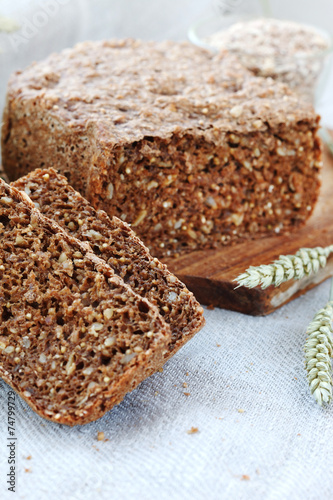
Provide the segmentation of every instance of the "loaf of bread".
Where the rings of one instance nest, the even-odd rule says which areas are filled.
[[[225,53],[215,55],[186,43],[168,42],[157,43],[128,40],[115,40],[103,42],[86,42],[66,50],[13,75],[9,84],[2,130],[3,165],[11,181],[37,168],[53,167],[61,171],[73,186],[96,207],[129,223],[155,256],[167,257],[198,249],[210,248],[244,239],[264,236],[289,231],[304,223],[311,214],[318,196],[321,161],[320,143],[317,136],[318,118],[310,105],[303,103],[285,86],[268,79],[256,77]]]
[[[186,286],[167,270],[166,266],[160,263],[157,258],[152,258],[148,250],[136,236],[126,223],[115,217],[110,219],[105,212],[96,210],[76,191],[69,185],[65,177],[60,175],[53,169],[43,170],[39,169],[12,183],[14,187],[25,192],[45,216],[54,220],[73,236],[88,243],[94,253],[107,262],[112,269],[137,293],[157,306],[161,315],[171,328],[172,337],[165,355],[165,361],[172,355],[204,325],[203,311],[191,292],[187,290]]]
[[[0,180],[0,284],[2,292],[0,296],[0,375],[12,388],[18,392],[39,415],[59,423],[70,425],[81,424],[97,419],[116,404],[120,402],[126,393],[134,388],[148,375],[162,365],[171,339],[170,328],[159,313],[157,307],[133,291],[105,262],[92,253],[90,247],[71,236],[57,224],[42,215],[26,195]]]

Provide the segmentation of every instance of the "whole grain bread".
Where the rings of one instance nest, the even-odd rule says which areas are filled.
[[[232,57],[223,52],[215,55],[185,42],[144,42],[132,40],[113,40],[102,42],[86,42],[66,50],[13,75],[9,83],[2,133],[3,164],[11,181],[37,168],[54,167],[69,178],[69,182],[95,206],[129,223],[155,256],[167,257],[194,250],[215,247],[245,239],[265,236],[292,230],[305,222],[311,214],[318,196],[321,161],[320,143],[317,134],[319,118],[310,105],[303,102],[285,86],[271,80],[256,77],[245,69]]]
[[[165,361],[191,338],[204,325],[203,311],[193,295],[182,282],[169,272],[166,266],[151,256],[147,249],[127,224],[116,217],[110,219],[104,211],[97,211],[76,191],[69,185],[65,177],[59,174],[53,169],[37,170],[11,184],[28,195],[42,214],[55,221],[73,236],[88,243],[94,253],[107,262],[110,267],[137,293],[157,306],[161,315],[171,328],[172,335],[168,350],[165,355]]]
[[[71,236],[56,223],[43,216],[26,195],[0,180],[0,315],[0,375],[13,389],[17,391],[38,414],[53,421],[69,425],[82,424],[96,419],[122,400],[125,394],[136,387],[145,377],[162,366],[171,336],[170,329],[159,313],[157,307],[136,293],[102,260],[92,253],[90,247]]]

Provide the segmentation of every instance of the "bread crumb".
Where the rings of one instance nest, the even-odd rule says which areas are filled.
[[[30,455],[26,457],[27,460],[31,460],[32,456],[31,458],[31,455]]]
[[[98,432],[97,436],[97,440],[100,441],[104,441],[105,437],[104,432]]]
[[[189,372],[186,372],[185,375],[188,376],[189,376]]]
[[[183,384],[184,389],[185,388],[189,387],[188,386],[188,385],[185,381]]]
[[[222,345],[217,343],[216,346],[219,347]]]
[[[155,391],[154,395],[156,396],[160,393],[158,391]]]
[[[33,471],[29,468],[25,468],[24,470],[26,473],[30,473]]]
[[[194,434],[199,432],[199,429],[196,427],[191,427],[191,429],[187,431],[187,434]]]
[[[243,413],[246,411],[244,409],[240,408],[236,410],[239,412],[237,413]]]
[[[241,476],[241,480],[243,481],[247,481],[250,480],[250,476],[249,475],[245,475],[245,474]]]
[[[164,369],[162,368],[161,367],[158,371],[162,373],[163,373]]]
[[[185,396],[188,396],[192,393],[185,392],[184,393]]]
[[[212,305],[208,305],[207,308],[207,310],[214,310],[215,308],[215,306],[211,304]]]

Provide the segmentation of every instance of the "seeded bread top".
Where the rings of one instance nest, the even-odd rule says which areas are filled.
[[[288,125],[301,120],[308,120],[315,125],[316,117],[311,106],[303,103],[283,84],[278,84],[269,78],[265,79],[256,77],[246,70],[231,56],[224,52],[214,54],[185,42],[147,42],[128,39],[96,42],[84,42],[60,53],[50,55],[46,60],[34,64],[12,76],[9,88],[9,99],[17,97],[21,100],[30,100],[48,111],[49,116],[74,129],[91,128],[97,133],[101,142],[108,146],[118,143],[129,143],[147,136],[169,137],[174,133],[184,130],[191,130],[218,144],[222,131],[246,132],[262,130],[284,123]]]

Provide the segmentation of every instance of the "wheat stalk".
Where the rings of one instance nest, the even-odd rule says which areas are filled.
[[[327,258],[333,251],[333,245],[325,247],[307,248],[302,248],[297,251],[295,255],[282,255],[272,263],[268,265],[251,266],[242,274],[237,277],[234,281],[238,283],[238,287],[243,286],[249,288],[253,288],[260,285],[263,290],[272,285],[277,286],[286,281],[293,279],[298,280],[308,275],[317,273],[319,269],[325,267],[327,262]]]
[[[324,403],[330,403],[332,399],[332,374],[331,359],[333,352],[333,332],[332,328],[333,312],[333,303],[332,299],[333,291],[333,280],[332,282],[330,300],[325,307],[318,312],[308,327],[307,332],[307,339],[304,347],[305,355],[305,367],[307,371],[307,377],[311,392],[320,406]]]

